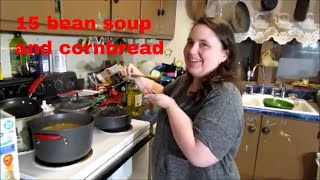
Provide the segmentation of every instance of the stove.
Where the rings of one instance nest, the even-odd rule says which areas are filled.
[[[50,166],[41,164],[34,159],[36,159],[34,151],[23,152],[19,153],[19,159],[20,177],[23,179],[95,179],[105,173],[109,171],[117,160],[118,160],[127,153],[131,151],[137,144],[151,134],[149,130],[150,126],[149,122],[133,119],[131,123],[132,128],[122,132],[116,132],[109,133],[96,128],[94,129],[93,134],[92,154],[80,161],[70,165],[66,165],[61,167],[50,167]]]

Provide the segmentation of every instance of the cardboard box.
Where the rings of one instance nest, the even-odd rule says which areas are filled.
[[[0,154],[1,160],[0,158],[1,175],[0,179],[3,180],[20,179],[19,168],[18,154],[17,145],[16,129],[15,122],[15,117],[7,113],[2,110],[0,110]]]

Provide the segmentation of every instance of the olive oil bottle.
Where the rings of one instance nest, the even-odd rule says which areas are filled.
[[[128,85],[127,88],[127,105],[130,110],[131,110],[132,114],[132,116],[139,116],[142,112],[142,93],[138,87],[135,83],[133,79]]]
[[[11,73],[13,77],[17,77],[24,76],[28,74],[27,67],[27,60],[28,56],[26,55],[22,55],[16,54],[16,46],[19,44],[23,44],[27,46],[27,44],[25,40],[21,37],[21,33],[19,32],[15,32],[14,37],[10,42],[9,44],[10,56],[11,69]]]

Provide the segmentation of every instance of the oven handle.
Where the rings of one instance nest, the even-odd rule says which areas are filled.
[[[108,167],[108,171],[99,175],[95,179],[101,180],[104,179],[104,180],[109,178],[112,174],[124,164],[128,161],[127,160],[134,156],[137,151],[138,151],[151,140],[154,136],[153,134],[149,134],[138,143],[129,151],[122,156],[122,157],[115,161],[115,162],[109,169]]]

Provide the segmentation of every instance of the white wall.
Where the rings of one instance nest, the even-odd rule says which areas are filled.
[[[103,60],[123,60],[126,62],[131,62],[135,63],[140,60],[154,61],[157,65],[161,62],[168,63],[172,63],[175,56],[177,60],[184,60],[183,55],[183,49],[186,42],[187,37],[192,24],[191,19],[187,15],[185,5],[185,0],[178,0],[177,3],[175,36],[172,41],[165,41],[165,49],[170,48],[173,52],[171,57],[167,57],[164,55],[132,55],[128,54],[120,55],[115,55],[107,57],[107,55],[96,55],[92,54],[86,55],[75,55],[71,53],[67,55],[67,70],[77,72],[78,78],[83,77],[89,72],[94,72],[100,69],[103,62]],[[51,40],[53,49],[58,49],[61,44],[67,43],[71,45],[76,44],[81,37],[69,36],[53,36],[45,35],[25,34],[21,34],[28,44],[39,44],[47,43],[48,40]],[[11,77],[11,70],[9,54],[9,42],[13,37],[13,33],[1,33],[1,45],[1,52],[0,56],[2,65],[3,77]]]

